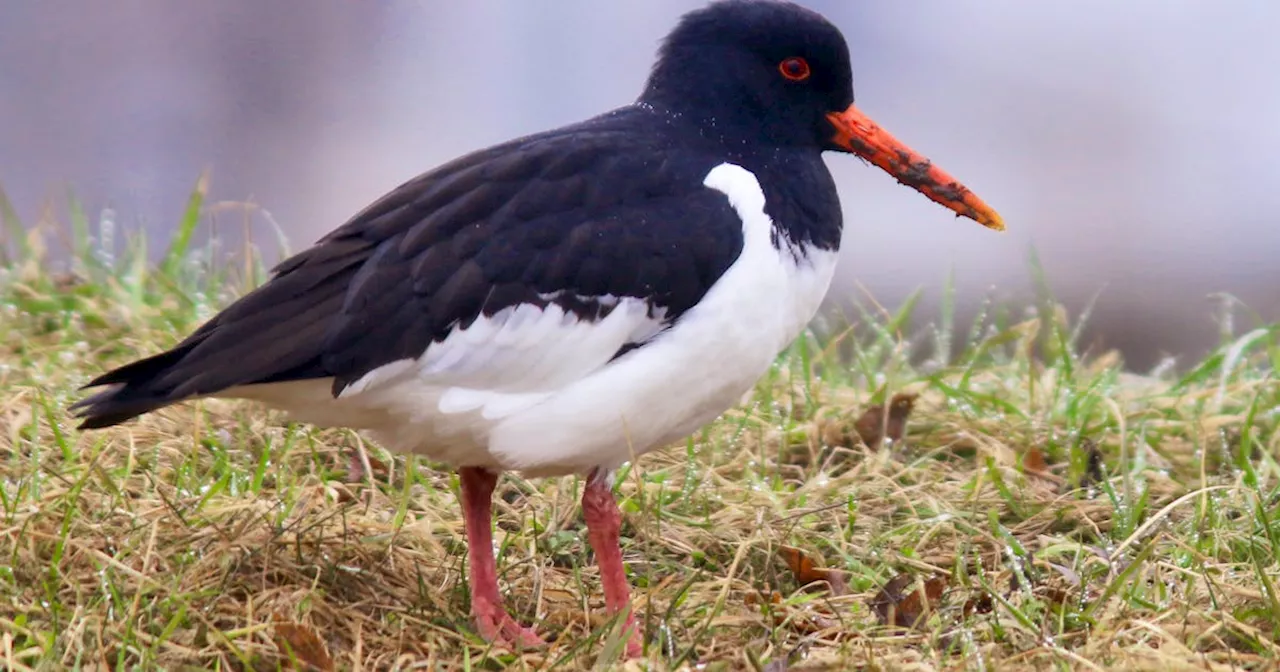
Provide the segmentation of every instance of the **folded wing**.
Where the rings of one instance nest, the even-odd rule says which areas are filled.
[[[594,132],[572,136],[573,128],[527,138],[469,155],[402,185],[306,250],[281,263],[270,281],[241,298],[170,350],[108,372],[87,386],[111,386],[73,406],[87,428],[116,424],[165,405],[235,389],[294,381],[325,381],[336,399],[365,394],[411,379],[447,389],[440,408],[500,413],[558,389],[657,337],[699,300],[741,250],[741,225],[722,194],[701,186],[709,166],[674,152],[658,164],[633,158],[632,134],[614,131],[605,118],[586,124]]]

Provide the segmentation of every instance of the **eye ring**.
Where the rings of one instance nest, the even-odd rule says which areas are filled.
[[[793,81],[802,81],[808,79],[811,73],[809,65],[805,59],[801,57],[790,57],[781,61],[778,67],[781,74],[787,79]]]

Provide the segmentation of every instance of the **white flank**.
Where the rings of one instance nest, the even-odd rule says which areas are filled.
[[[338,399],[327,397],[329,381],[279,384],[236,390],[236,396],[255,398],[289,410],[301,421],[365,428],[389,449],[422,454],[450,464],[520,470],[531,476],[586,472],[595,467],[614,468],[635,456],[688,435],[735,404],[768,369],[775,358],[811,321],[829,287],[838,253],[810,248],[797,262],[789,252],[771,246],[772,222],[764,210],[764,195],[753,173],[727,162],[710,171],[703,184],[725,194],[743,224],[744,244],[740,255],[697,305],[647,344],[611,362],[610,358],[626,343],[654,336],[659,327],[659,317],[650,317],[642,300],[602,296],[617,303],[611,314],[595,323],[583,321],[553,305],[543,309],[527,305],[506,309],[434,344],[419,359],[394,362],[371,372],[345,389]]]

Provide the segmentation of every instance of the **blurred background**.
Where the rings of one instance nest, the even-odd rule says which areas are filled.
[[[1171,355],[1184,363],[1218,341],[1216,292],[1231,293],[1267,320],[1280,317],[1279,268],[1273,258],[1280,249],[1280,41],[1273,40],[1280,4],[1264,1],[1149,0],[1030,3],[1002,0],[901,3],[806,0],[842,28],[851,44],[858,104],[885,128],[959,178],[1002,213],[1011,229],[1003,236],[958,219],[880,172],[848,156],[829,156],[846,210],[845,254],[829,303],[832,310],[869,296],[890,308],[922,287],[925,315],[934,315],[944,281],[953,273],[962,318],[987,296],[1016,301],[1031,297],[1030,251],[1036,250],[1056,295],[1075,313],[1096,297],[1088,343],[1121,349],[1132,369],[1145,370]],[[299,250],[405,179],[450,158],[501,140],[578,120],[635,99],[660,39],[698,0],[631,2],[484,0],[461,3],[409,0],[357,3],[129,0],[104,2],[0,3],[0,183],[25,223],[64,216],[69,189],[95,220],[108,208],[118,226],[165,234],[176,222],[201,170],[211,169],[210,201],[250,201],[262,209],[248,218],[256,241],[274,246],[273,221]]]

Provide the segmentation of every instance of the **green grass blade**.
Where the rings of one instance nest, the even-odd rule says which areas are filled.
[[[189,195],[187,204],[172,241],[161,262],[161,272],[172,278],[177,278],[181,266],[186,260],[194,233],[200,222],[203,203],[209,189],[209,173],[206,169],[199,177],[194,188]]]

